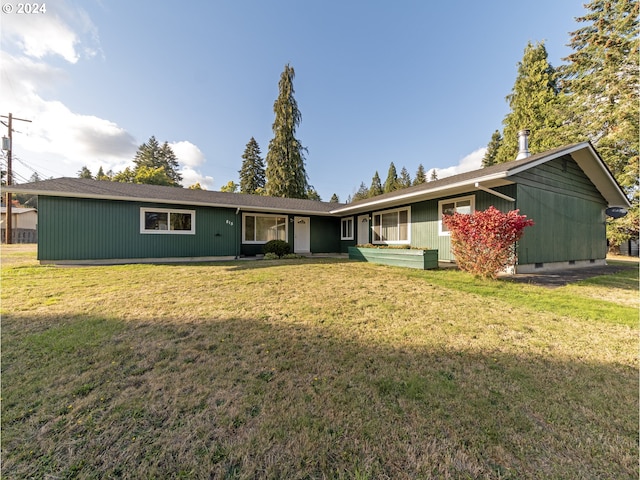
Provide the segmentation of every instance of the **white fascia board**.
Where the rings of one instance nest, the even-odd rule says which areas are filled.
[[[290,214],[300,215],[319,216],[324,216],[333,217],[334,215],[330,212],[326,212],[310,210],[298,209],[276,208],[262,207],[258,207],[242,205],[234,206],[230,207],[227,205],[220,205],[220,207],[231,208],[238,208],[244,212],[260,212],[277,214],[281,213]],[[207,206],[218,206],[211,204],[207,204]]]
[[[350,206],[330,211],[332,214],[343,215],[350,212],[365,211],[375,208],[385,207],[387,205],[397,205],[407,203],[418,200],[423,197],[445,196],[447,191],[452,191],[464,187],[475,188],[475,183],[503,179],[507,176],[505,171],[496,174],[468,179],[457,183],[445,185],[436,188],[417,191],[402,195],[403,194],[383,199],[375,200],[354,206]]]
[[[527,170],[531,169],[555,159],[572,153],[576,151],[581,150],[590,145],[588,142],[584,142],[565,149],[557,152],[551,155],[546,155],[542,157],[538,160],[524,165],[514,169],[510,170],[507,175],[512,176],[520,173]]]

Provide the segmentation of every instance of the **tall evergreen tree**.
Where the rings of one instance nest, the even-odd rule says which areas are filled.
[[[419,164],[413,183],[413,185],[418,185],[426,182],[427,180],[426,173],[423,165]]]
[[[368,195],[369,197],[373,197],[379,195],[380,195],[385,192],[384,191],[382,186],[380,177],[378,171],[375,171],[370,188],[368,190]]]
[[[266,189],[267,195],[279,197],[298,198],[306,198],[308,189],[308,178],[305,168],[304,148],[295,136],[296,130],[301,120],[301,115],[294,97],[293,81],[295,74],[294,68],[287,64],[282,72],[279,84],[279,94],[273,106],[275,118],[272,128],[274,136],[269,144],[269,148],[266,158]]]
[[[364,182],[361,182],[360,186],[358,190],[354,195],[351,201],[356,201],[363,200],[369,198],[369,190],[366,186]]]
[[[156,182],[153,184],[157,184],[180,187],[181,186],[182,176],[178,171],[179,165],[175,154],[166,141],[161,147],[154,135],[147,142],[140,145],[133,160],[135,167],[133,170],[133,175],[136,183]],[[164,170],[163,174],[158,169]]]
[[[338,195],[335,193],[334,192],[329,202],[332,203],[340,203]]]
[[[265,169],[264,162],[260,155],[261,153],[260,148],[253,136],[247,144],[244,152],[242,156],[243,160],[241,168],[239,172],[240,180],[240,193],[255,194],[257,191],[265,189]]]
[[[321,201],[322,201],[321,197],[317,191],[313,186],[309,186],[307,193],[306,198],[310,200]]]
[[[384,193],[388,193],[394,191],[398,189],[398,177],[397,173],[396,168],[393,162],[391,162],[389,168],[387,177],[383,186]]]
[[[111,176],[107,174],[105,174],[102,166],[100,166],[97,173],[95,177],[96,180],[109,181],[111,180]]]
[[[158,167],[163,167],[167,176],[170,178],[175,186],[180,186],[183,179],[179,171],[180,166],[177,157],[172,149],[166,141],[162,145],[160,152],[160,161]]]
[[[408,187],[412,184],[410,175],[405,167],[403,166],[400,173],[400,178],[399,176],[398,182],[399,188],[404,188]]]
[[[594,144],[620,184],[628,188],[638,186],[639,125],[639,45],[638,28],[639,2],[635,0],[593,0],[584,5],[587,11],[585,15],[576,19],[583,26],[571,34],[569,46],[574,50],[565,60],[569,62],[562,70],[565,87],[568,91],[571,110],[574,115],[571,123],[575,140],[589,139]]]
[[[503,139],[501,134],[499,130],[496,130],[492,135],[491,139],[488,145],[484,156],[482,160],[482,167],[487,167],[496,164],[496,155],[502,144]]]
[[[430,179],[430,181],[434,181],[438,180],[437,170],[435,168],[431,170]]]
[[[525,49],[523,58],[518,67],[518,74],[511,94],[506,97],[511,110],[504,118],[503,140],[495,156],[495,164],[515,160],[518,152],[518,131],[525,128],[530,129],[529,148],[532,153],[541,152],[565,143],[559,130],[562,125],[562,120],[559,107],[560,103],[558,81],[558,74],[548,61],[548,56],[544,43],[533,45],[529,42]]]
[[[78,178],[90,179],[94,178],[90,170],[87,166],[84,166],[77,172]]]

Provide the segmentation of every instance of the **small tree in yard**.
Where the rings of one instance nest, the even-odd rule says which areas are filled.
[[[515,243],[522,237],[525,227],[534,225],[533,221],[526,218],[526,215],[519,215],[519,210],[515,210],[504,213],[492,206],[484,211],[476,211],[471,214],[456,213],[443,216],[443,223],[449,230],[451,234],[451,248],[460,269],[480,276],[495,278],[499,272],[504,270],[507,266],[515,264]]]

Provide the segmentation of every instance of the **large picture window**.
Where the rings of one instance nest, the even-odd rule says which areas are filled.
[[[450,235],[449,231],[442,221],[443,215],[451,215],[455,213],[470,214],[474,212],[475,208],[475,196],[466,196],[468,197],[463,197],[439,201],[439,235]]]
[[[287,240],[287,216],[243,214],[243,243],[248,244],[254,243],[255,244],[265,243],[271,240]]]
[[[410,208],[406,207],[401,209],[373,213],[373,244],[406,244],[410,243]]]
[[[140,233],[163,234],[195,234],[195,210],[185,210],[154,208],[144,207],[140,209]]]

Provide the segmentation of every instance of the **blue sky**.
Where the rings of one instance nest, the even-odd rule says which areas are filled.
[[[198,181],[209,190],[218,190],[231,179],[237,182],[245,145],[254,136],[265,158],[272,135],[273,109],[280,74],[287,62],[295,68],[295,96],[303,117],[297,136],[308,149],[305,162],[310,182],[326,201],[336,192],[343,202],[364,182],[368,186],[376,169],[384,182],[390,162],[414,175],[419,163],[442,177],[479,167],[484,148],[509,109],[504,97],[511,91],[526,43],[545,41],[551,63],[556,67],[568,53],[569,32],[580,28],[574,18],[584,14],[583,0],[396,1],[352,1],[254,0],[170,2],[143,0],[46,1],[46,14],[0,13],[0,114],[30,119],[32,123],[14,123],[14,168],[19,183],[36,171],[46,177],[73,176],[85,164],[95,173],[99,166],[117,171],[130,164],[138,146],[153,136],[171,144],[179,158],[186,186]],[[2,1],[16,7],[18,2]]]

